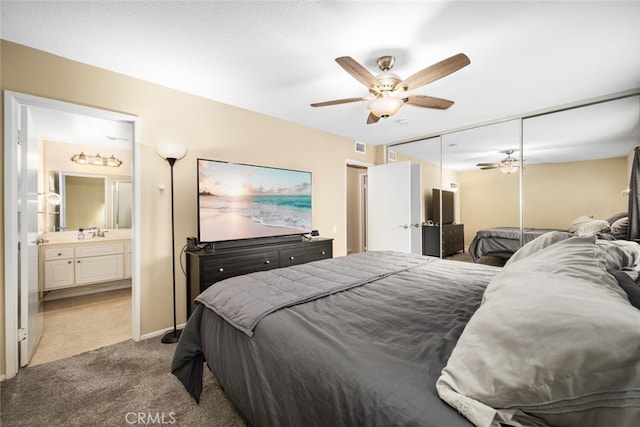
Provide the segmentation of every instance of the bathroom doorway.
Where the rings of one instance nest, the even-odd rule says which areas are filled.
[[[137,238],[138,179],[135,166],[138,119],[133,116],[12,92],[5,91],[5,195],[17,194],[16,200],[5,204],[5,309],[7,378],[14,376],[19,367],[47,359],[32,359],[40,347],[61,347],[54,353],[60,358],[110,344],[110,339],[140,338],[138,284],[135,271],[139,271],[139,259],[135,250]],[[64,190],[55,186],[50,178],[52,170],[60,175],[64,172],[113,176],[111,180],[105,180],[104,203],[104,222],[91,220],[87,224],[84,236],[90,244],[106,251],[101,258],[94,257],[92,267],[78,270],[84,250],[76,249],[79,230],[56,229],[55,215],[60,216],[64,208]],[[29,152],[30,161],[37,165],[37,193],[21,194],[20,137],[24,137],[27,123],[30,145],[38,147],[34,152]],[[115,182],[127,182],[135,184],[129,192],[130,229],[114,227],[113,218],[126,210],[114,213]],[[37,234],[18,231],[21,200],[31,200],[26,197],[32,198],[37,206]],[[27,246],[27,240],[37,242],[36,254],[13,249]],[[128,319],[126,333],[121,325],[109,325],[109,318]],[[25,285],[33,277],[37,278],[37,293]],[[65,311],[75,314],[67,316],[46,316],[48,307],[50,314]],[[107,311],[109,296],[120,305]],[[106,266],[116,266],[115,275],[105,272]],[[63,350],[64,343],[75,344],[75,351],[69,346]],[[93,163],[76,160],[85,156]]]

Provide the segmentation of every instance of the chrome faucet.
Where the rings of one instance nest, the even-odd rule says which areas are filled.
[[[103,231],[98,228],[92,234],[92,238],[97,238],[95,237],[102,238],[100,237],[104,238],[105,236],[104,231]]]

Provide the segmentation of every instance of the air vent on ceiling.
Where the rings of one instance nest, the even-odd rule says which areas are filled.
[[[395,151],[389,150],[388,151],[388,160],[391,161],[396,161],[397,159],[397,153]]]
[[[362,142],[356,141],[355,142],[355,152],[364,154],[366,151],[366,144]]]

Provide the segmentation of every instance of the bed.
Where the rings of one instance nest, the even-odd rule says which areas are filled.
[[[479,305],[486,285],[501,270],[495,267],[392,252],[367,252],[249,275],[252,280],[277,282],[286,274],[296,282],[335,275],[350,278],[337,286],[339,292],[321,291],[321,296],[274,311],[260,319],[253,329],[246,316],[233,326],[222,317],[230,316],[214,306],[216,297],[229,305],[231,287],[247,286],[244,276],[217,283],[229,286],[228,290],[219,290],[215,297],[206,292],[200,296],[195,310],[180,338],[172,369],[195,398],[199,398],[204,360],[227,394],[253,426],[387,426],[392,425],[454,427],[471,426],[465,418],[439,398],[435,388],[435,383],[466,322]]]
[[[625,239],[628,225],[628,216],[626,212],[615,213],[604,221],[585,216],[578,217],[564,229],[532,228],[523,228],[523,237],[521,245],[520,238],[520,228],[502,226],[482,229],[477,232],[469,247],[469,254],[476,263],[480,261],[482,256],[491,256],[507,260],[523,245],[528,243],[544,234],[551,232],[566,232],[568,238],[572,235],[583,236],[595,233],[602,239]]]
[[[494,227],[485,229],[479,230],[470,245],[468,251],[475,263],[479,262],[482,256],[491,256],[507,260],[522,246],[520,240],[520,227]],[[560,231],[562,230],[527,228],[523,228],[523,245],[546,233],[553,231]]]
[[[201,394],[204,362],[250,424],[256,426],[389,426],[497,426],[552,425],[563,426],[640,426],[640,312],[621,283],[631,290],[636,289],[640,246],[632,242],[607,242],[591,237],[568,237],[563,233],[551,232],[522,247],[503,268],[392,252],[368,252],[228,279],[202,293],[177,346],[171,369],[197,401]]]

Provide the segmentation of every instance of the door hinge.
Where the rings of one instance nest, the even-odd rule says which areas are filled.
[[[19,328],[18,331],[18,341],[23,341],[27,339],[27,330],[24,328]]]
[[[18,129],[17,132],[17,144],[20,145],[21,145],[21,137],[22,133],[21,129]]]

